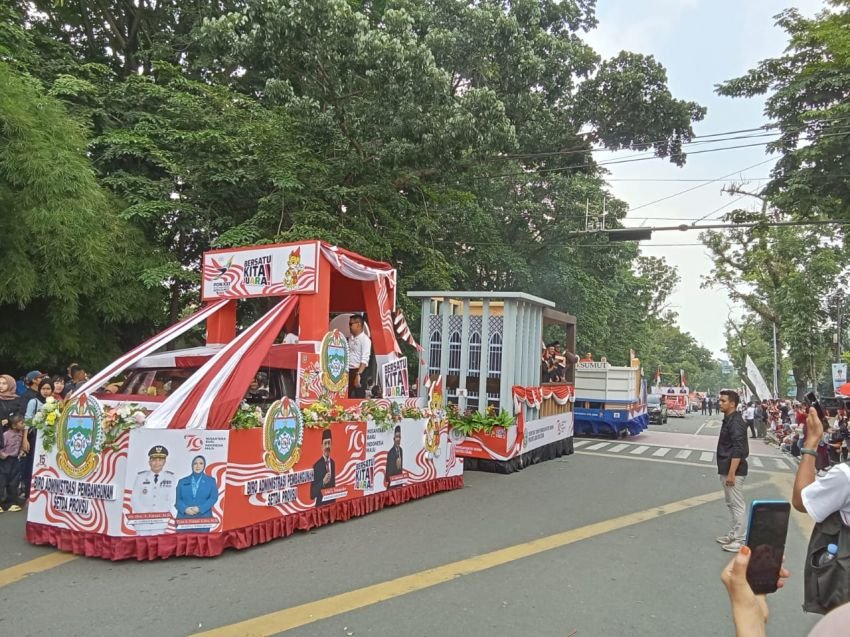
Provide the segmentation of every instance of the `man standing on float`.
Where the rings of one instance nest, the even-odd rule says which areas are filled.
[[[349,398],[365,398],[367,381],[366,374],[370,359],[372,346],[370,338],[365,334],[363,316],[359,314],[353,314],[348,321],[351,334],[348,340],[349,354]]]

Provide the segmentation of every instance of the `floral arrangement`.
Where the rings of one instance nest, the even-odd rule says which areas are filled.
[[[302,412],[305,426],[309,428],[325,428],[334,422],[358,420],[360,416],[359,410],[353,409],[348,409],[325,398],[322,398],[302,408]]]
[[[420,419],[430,417],[430,410],[424,409],[420,409],[416,407],[403,407],[401,410],[401,417],[407,419]]]
[[[61,415],[63,407],[63,403],[52,396],[48,397],[31,419],[26,422],[27,426],[38,430],[42,435],[43,446],[48,451],[52,449],[56,442],[56,425]]]
[[[334,422],[364,420],[369,419],[379,428],[385,431],[404,418],[420,419],[429,415],[428,411],[415,408],[403,408],[397,403],[390,403],[390,407],[383,407],[375,400],[365,400],[357,407],[347,408],[324,397],[302,408],[305,426],[312,428],[325,428]]]
[[[370,418],[378,428],[384,431],[388,430],[397,422],[401,420],[401,414],[397,410],[395,411],[391,408],[383,408],[375,400],[367,400],[361,404],[360,409],[361,419],[365,419]]]
[[[486,412],[482,414],[476,410],[468,410],[462,414],[456,405],[449,403],[447,410],[447,418],[451,428],[466,436],[479,432],[490,433],[497,427],[506,428],[515,425],[515,418],[504,410],[499,411],[493,406],[488,406]]]
[[[117,451],[117,441],[123,433],[143,425],[148,414],[136,404],[129,404],[116,407],[108,407],[104,410],[104,414],[101,423],[103,438],[100,448],[104,449],[108,448]]]
[[[105,449],[117,450],[117,442],[123,433],[140,426],[146,421],[147,413],[135,403],[116,407],[107,407],[104,411],[100,426],[99,438],[95,442],[97,451]],[[56,444],[56,426],[66,405],[53,397],[48,397],[35,414],[27,423],[28,426],[36,429],[40,432],[43,446],[46,451],[51,451]]]
[[[252,408],[246,401],[243,401],[230,422],[230,428],[240,430],[258,428],[263,427],[264,417],[262,409],[258,406]]]

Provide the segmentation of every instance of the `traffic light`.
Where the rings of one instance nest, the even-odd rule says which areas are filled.
[[[609,242],[632,241],[639,241],[651,239],[652,233],[652,229],[636,228],[622,228],[624,229],[604,230],[608,237]]]

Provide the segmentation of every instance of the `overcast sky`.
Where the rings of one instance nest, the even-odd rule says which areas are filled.
[[[787,43],[786,33],[774,25],[774,16],[792,5],[810,17],[825,7],[821,0],[598,0],[599,28],[586,36],[588,40],[606,59],[624,50],[654,55],[667,69],[669,86],[675,97],[695,101],[708,108],[706,118],[694,127],[697,136],[762,126],[767,121],[763,114],[763,100],[731,99],[715,95],[714,85],[742,74],[761,60],[781,54]],[[774,161],[761,146],[690,156],[682,169],[660,159],[610,166],[612,193],[638,210],[630,211],[628,225],[676,225],[697,220],[735,199],[721,192],[722,187],[732,182],[732,178],[701,186],[690,192],[656,203],[648,203],[700,185],[700,181],[662,181],[658,180],[711,180],[735,172],[737,177],[766,178]],[[723,290],[699,288],[703,277],[710,273],[711,260],[699,242],[697,231],[654,233],[652,240],[641,243],[643,254],[666,257],[669,263],[677,267],[682,281],[670,298],[671,308],[678,313],[680,326],[716,355],[723,358],[723,326],[731,307]],[[734,208],[755,206],[744,199],[708,217],[713,219]],[[628,150],[617,153],[598,153],[597,160],[635,155]],[[712,147],[761,142],[757,139],[727,142],[708,146]],[[763,179],[750,184],[752,189],[765,183]]]

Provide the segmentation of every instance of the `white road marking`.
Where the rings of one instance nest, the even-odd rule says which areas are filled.
[[[762,461],[759,457],[753,456],[751,459],[753,466],[758,467],[760,467],[759,468],[764,466]]]
[[[702,452],[700,456],[700,460],[706,462],[710,462],[713,460],[714,456],[713,452],[709,452],[705,451],[707,452]]]
[[[681,450],[676,454],[676,458],[681,459],[686,459],[690,456],[691,452],[691,450]]]
[[[591,440],[577,440],[579,441],[574,441],[574,448],[577,448],[590,444]]]
[[[630,446],[631,445],[625,444],[619,444],[607,450],[608,452],[617,453],[622,451]]]
[[[644,453],[649,447],[645,445],[642,445],[637,447],[631,451],[629,453],[633,455],[636,455]]]
[[[775,457],[774,461],[777,467],[781,469],[787,469],[788,467],[782,459],[776,458]]]
[[[667,454],[670,450],[670,448],[666,448],[662,447],[653,452],[651,456],[658,457],[662,457],[667,455]]]
[[[603,442],[601,443],[597,443],[586,448],[589,450],[598,450],[602,449],[610,444],[611,443]]]
[[[576,455],[580,455],[591,456],[595,458],[606,458],[615,460],[634,461],[639,461],[680,465],[700,468],[704,472],[706,468],[705,463],[689,461],[676,460],[668,458],[656,458],[645,456],[630,456],[627,454],[619,454],[597,453],[580,450],[575,452]],[[791,477],[788,471],[781,472],[777,470],[757,469],[751,469],[753,474],[759,473],[773,475],[779,475]]]
[[[698,428],[694,435],[699,435],[703,428],[707,425],[709,421],[706,421]]]

